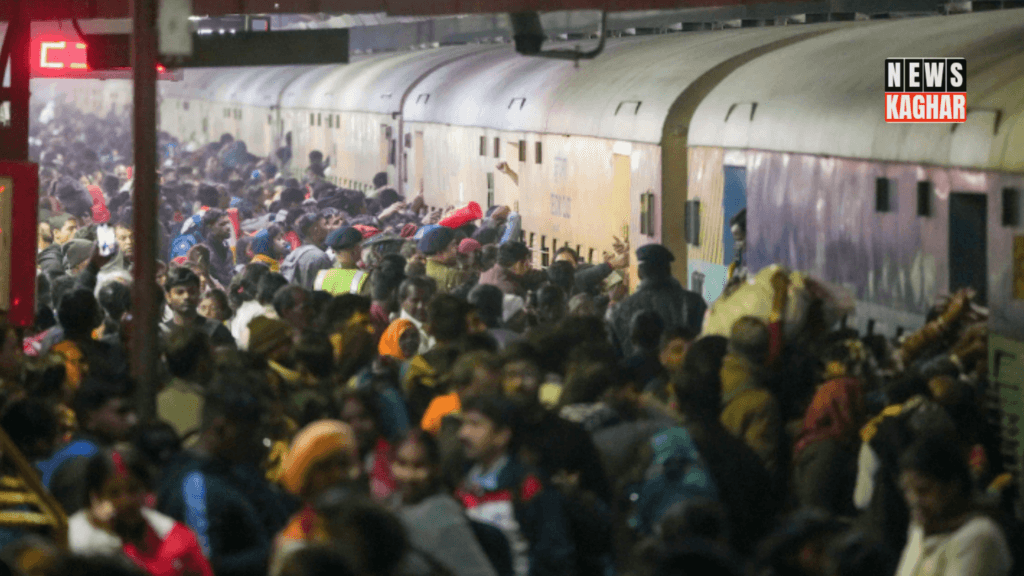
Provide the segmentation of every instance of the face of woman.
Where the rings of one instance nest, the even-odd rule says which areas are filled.
[[[432,493],[438,475],[437,466],[429,461],[427,452],[419,442],[404,442],[397,451],[392,466],[392,473],[396,483],[397,491],[405,504],[413,504],[419,502]]]
[[[413,358],[417,353],[419,348],[420,340],[419,331],[413,326],[409,326],[401,335],[399,339],[399,346],[405,358]]]
[[[276,255],[279,259],[282,258],[288,254],[290,247],[289,241],[285,238],[284,234],[279,234],[274,238],[273,243],[276,251]]]
[[[224,315],[224,309],[223,311],[215,298],[204,298],[200,303],[197,310],[200,315],[206,318],[217,320],[219,321]]]

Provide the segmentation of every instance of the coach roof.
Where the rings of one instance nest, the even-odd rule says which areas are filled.
[[[742,67],[718,85],[699,106],[690,126],[688,144],[783,151],[887,161],[898,161],[970,167],[1019,172],[1024,171],[1024,126],[1019,121],[1024,102],[1019,98],[1024,91],[1024,44],[1024,10],[1004,10],[972,14],[863,23],[802,42],[766,55]],[[965,57],[967,61],[967,121],[962,124],[885,124],[883,61],[885,57]]]

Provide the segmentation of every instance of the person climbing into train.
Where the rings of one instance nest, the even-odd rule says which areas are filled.
[[[325,243],[328,233],[325,227],[325,217],[321,214],[304,214],[295,221],[294,227],[303,242],[301,246],[293,250],[284,260],[281,265],[281,273],[291,282],[297,284],[307,290],[312,290],[316,277],[320,271],[331,268],[331,260],[324,251],[321,246]]]
[[[349,293],[367,296],[371,295],[372,281],[372,271],[365,271],[357,267],[361,257],[361,249],[364,235],[355,227],[345,226],[330,232],[326,239],[327,246],[333,250],[335,255],[335,267],[318,271],[313,284],[313,290],[323,290],[335,295]]]
[[[641,281],[636,292],[619,303],[612,314],[611,323],[612,334],[625,358],[630,356],[635,352],[630,337],[630,323],[635,313],[642,310],[653,310],[661,316],[665,327],[685,326],[696,333],[700,331],[707,305],[699,294],[685,289],[672,275],[671,264],[675,259],[671,251],[659,244],[647,244],[637,249],[638,274]]]

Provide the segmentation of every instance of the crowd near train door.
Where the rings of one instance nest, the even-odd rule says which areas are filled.
[[[954,193],[950,195],[949,214],[949,287],[950,293],[962,288],[971,287],[976,291],[975,303],[987,305],[987,196],[983,194],[961,193]]]
[[[723,197],[723,265],[728,267],[735,257],[735,239],[730,226],[730,220],[738,213],[746,207],[746,171],[745,167],[729,166],[724,166]]]

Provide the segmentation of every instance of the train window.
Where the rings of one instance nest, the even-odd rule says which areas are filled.
[[[189,110],[190,105],[188,101],[184,101],[183,103],[182,101],[182,107],[185,111]]]
[[[576,245],[575,252],[577,259],[577,264],[578,262],[579,256],[581,253],[581,245]]]
[[[932,215],[932,205],[933,187],[931,182],[927,181],[917,182],[917,215],[927,217]]]
[[[480,136],[479,153],[480,156],[486,156],[487,151],[487,147],[486,136]]]
[[[520,229],[518,241],[524,243],[525,245],[525,232],[521,230]]]
[[[340,115],[335,115],[335,126],[336,128],[340,128]]]
[[[204,133],[209,131],[209,121],[207,118],[203,118],[202,123],[202,130]]]
[[[594,250],[595,249],[591,248],[589,250],[587,262],[592,264],[594,259]]]
[[[631,113],[636,116],[642,103],[641,101],[621,101],[616,108],[614,115],[619,115],[621,113],[625,115]]]
[[[525,140],[520,140],[518,148],[519,156],[519,162],[527,162],[527,148]]]
[[[539,141],[535,143],[535,164],[542,164],[542,143]]]
[[[500,156],[500,138],[495,137],[493,143],[493,150],[494,158],[499,158]]]
[[[690,290],[699,294],[703,294],[703,291],[705,276],[704,274],[695,270],[692,272],[690,282]]]
[[[273,122],[272,115],[268,114],[268,125],[272,125]]]
[[[1012,188],[1004,188],[1002,191],[1002,226],[1015,227],[1020,225],[1021,202],[1020,197],[1019,190]]]
[[[493,171],[486,174],[487,194],[487,207],[490,208],[494,206],[495,184]]]
[[[700,245],[700,200],[691,200],[686,202],[685,207],[685,230],[687,242],[695,247]]]
[[[402,165],[403,181],[407,183],[409,181],[408,168],[408,153],[403,152],[403,163]]]
[[[390,144],[388,156],[389,160],[389,165],[395,165],[396,163],[397,143],[397,139],[391,139]]]
[[[329,128],[333,128],[333,115],[328,115],[327,118],[327,127]]]
[[[322,125],[322,121],[321,123],[322,118],[320,113],[318,113],[316,117],[317,122],[316,123],[316,124],[318,127]]]
[[[529,241],[528,245],[531,249],[534,247],[535,237],[535,233],[531,232],[529,237]]]
[[[875,206],[876,212],[885,213],[893,211],[893,193],[895,188],[893,180],[885,178],[876,178]]]
[[[310,116],[310,126],[315,126],[315,114],[311,113]]]
[[[547,244],[545,235],[541,235],[541,266],[547,267],[549,264],[550,253]]]

